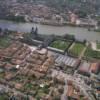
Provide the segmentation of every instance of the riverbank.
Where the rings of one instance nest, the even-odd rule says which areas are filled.
[[[74,23],[70,23],[72,22],[65,21],[61,23],[62,22],[47,20],[49,21],[43,21],[37,22],[39,21],[33,21],[33,23],[37,23],[38,24],[39,23],[40,24],[54,26],[63,26],[61,27],[66,26],[77,27],[81,27],[85,28],[89,27],[87,28],[94,28],[94,25],[86,24],[81,24],[77,25]]]
[[[75,38],[79,40],[95,41],[97,40],[100,41],[100,34],[99,32],[89,31],[88,30],[88,29],[80,27],[63,26],[61,27],[57,26],[53,26],[45,25],[34,23],[18,23],[10,21],[0,20],[0,27],[3,29],[8,28],[10,30],[21,32],[30,32],[32,27],[37,27],[38,29],[39,34],[44,34],[49,35],[53,34],[62,36],[62,35],[66,34],[66,33],[71,35],[75,35]]]
[[[18,23],[25,23],[26,22],[24,17],[22,16],[16,16],[10,15],[6,17],[3,17],[5,18],[0,17],[0,20],[12,21]]]
[[[33,23],[45,25],[56,26],[61,26],[59,27],[63,26],[61,27],[66,26],[77,27],[90,28],[94,28],[94,25],[90,24],[86,23],[88,24],[84,23],[86,24],[81,23],[77,25],[78,24],[72,23],[68,21],[59,22],[55,20],[56,21],[50,20],[45,20],[41,21],[37,20],[32,21],[28,20],[29,21],[25,20],[26,19],[22,16],[11,16],[7,18],[2,19],[4,18],[1,18],[0,20],[13,21],[11,22],[22,23]]]

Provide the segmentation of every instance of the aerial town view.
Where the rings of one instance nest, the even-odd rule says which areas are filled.
[[[100,0],[0,0],[0,100],[100,100]]]

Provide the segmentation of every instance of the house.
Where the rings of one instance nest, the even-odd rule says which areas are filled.
[[[17,59],[13,59],[12,58],[11,63],[15,65],[19,65],[23,62],[22,61]]]
[[[73,58],[68,56],[62,55],[60,55],[56,58],[55,63],[62,65],[63,62],[64,65],[68,65],[67,66],[72,68],[75,69],[76,69],[80,62],[80,60],[76,58]]]
[[[75,85],[73,81],[69,80],[68,81],[68,85],[67,92],[67,96],[69,99],[67,100],[71,99],[72,100],[81,100],[82,97],[82,100],[88,100],[88,96],[87,98],[80,89],[80,87]]]
[[[90,65],[92,65],[88,62],[84,61],[80,64],[78,71],[78,73],[82,74],[86,76],[90,76]]]
[[[6,62],[4,62],[0,61],[0,67],[4,67],[6,64]]]
[[[100,71],[100,67],[99,63],[94,63],[96,62],[92,63],[91,62],[90,71],[93,73],[98,73]]]
[[[15,68],[16,65],[13,65],[9,63],[7,63],[4,68],[8,71],[9,71]]]
[[[96,94],[99,100],[100,96],[100,90],[98,90],[97,89]]]
[[[72,13],[70,15],[70,20],[72,24],[75,24],[78,17],[76,14]]]
[[[15,86],[15,88],[19,90],[20,89],[24,86],[20,83],[16,83]]]
[[[76,89],[73,89],[75,88],[71,85],[68,85],[67,95],[69,99],[70,98],[71,98],[75,100],[80,100],[79,93]]]
[[[6,72],[5,75],[4,79],[5,78],[7,80],[9,80],[13,78],[14,76],[12,73],[8,72]]]

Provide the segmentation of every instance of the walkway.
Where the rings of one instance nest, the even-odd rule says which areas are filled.
[[[97,49],[97,47],[96,42],[91,42],[92,49],[96,51],[100,51],[100,49]]]
[[[79,57],[80,60],[84,55],[85,52],[87,48],[86,46],[81,53]]]
[[[61,97],[61,100],[67,100],[67,94],[66,96],[67,92],[67,80],[65,80],[64,92]]]

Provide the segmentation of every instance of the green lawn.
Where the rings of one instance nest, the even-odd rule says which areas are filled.
[[[11,41],[12,40],[8,38],[10,37],[0,37],[0,48],[6,48],[8,45],[9,47],[9,45]]]
[[[85,47],[84,44],[79,43],[75,43],[75,44],[69,52],[73,55],[76,56],[80,56],[81,53]]]
[[[64,50],[67,48],[69,47],[67,46],[69,46],[71,42],[67,41],[57,40],[55,41],[50,45],[51,47],[59,49]]]
[[[0,73],[0,79],[3,79],[4,77],[4,73]]]
[[[97,49],[100,49],[100,43],[97,43]]]
[[[25,88],[26,86],[26,88],[31,90],[33,87],[34,86],[30,83],[29,83],[27,84],[26,84]]]
[[[88,47],[85,53],[85,57],[88,58],[93,58],[100,59],[100,52],[99,51],[95,51]]]
[[[9,97],[5,95],[0,95],[0,100],[8,100]]]

